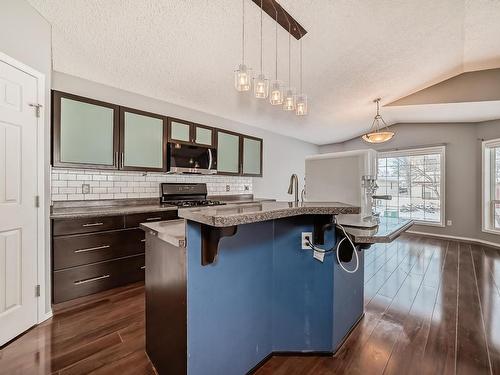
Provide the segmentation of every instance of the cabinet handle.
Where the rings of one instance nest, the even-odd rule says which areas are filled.
[[[149,217],[151,218],[146,218],[146,221],[160,220],[163,218],[159,217]]]
[[[119,167],[118,159],[119,159],[118,155],[118,151],[117,150],[114,154],[114,165],[117,167]]]
[[[141,242],[146,242],[146,239],[141,239]]]
[[[140,267],[141,270],[143,270],[147,267],[145,266]]]
[[[123,170],[124,166],[124,152],[122,152],[121,155],[121,167]]]
[[[100,226],[104,224],[105,223],[99,222],[95,223],[84,224],[81,226],[86,227]]]
[[[100,246],[88,248],[80,249],[75,250],[74,253],[80,253],[93,251],[98,250],[105,249],[110,247],[110,245],[104,245]]]
[[[91,282],[97,281],[103,279],[109,278],[111,276],[108,274],[100,276],[97,277],[80,280],[74,282],[75,285],[79,285]]]

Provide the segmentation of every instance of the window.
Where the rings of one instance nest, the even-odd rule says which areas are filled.
[[[484,232],[500,233],[500,139],[496,139],[494,140],[486,141],[482,143],[483,164],[483,196],[482,201],[483,213],[482,228]]]
[[[379,152],[378,157],[378,174],[377,181],[379,188],[375,194],[380,195],[391,195],[393,200],[375,200],[376,210],[382,217],[397,217],[414,220],[420,224],[426,224],[444,226],[444,184],[445,146],[403,150],[391,152]]]

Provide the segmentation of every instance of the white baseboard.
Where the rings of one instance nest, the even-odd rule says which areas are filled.
[[[50,311],[46,312],[45,314],[41,314],[39,315],[39,319],[38,324],[39,324],[53,317],[53,312],[51,308]]]
[[[496,243],[479,239],[464,237],[455,236],[439,234],[430,233],[417,231],[412,231],[410,230],[406,233],[416,234],[425,236],[438,238],[451,239],[467,242],[486,245],[498,248],[500,248],[500,243]]]

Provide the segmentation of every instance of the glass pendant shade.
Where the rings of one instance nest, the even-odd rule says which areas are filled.
[[[252,74],[252,70],[245,65],[244,64],[240,64],[237,70],[235,70],[234,74],[235,82],[235,86],[236,90],[241,92],[248,91],[251,89]]]
[[[269,93],[269,80],[265,78],[264,74],[259,74],[254,80],[254,94],[256,98],[263,99],[267,98]]]
[[[393,137],[395,133],[390,131],[377,131],[379,132],[368,133],[362,136],[363,140],[369,143],[382,143],[388,141],[393,138]]]
[[[295,97],[293,89],[289,88],[286,92],[286,93],[283,100],[283,110],[288,111],[293,111],[295,108]]]
[[[303,94],[297,96],[295,105],[295,109],[296,115],[301,116],[306,116],[308,112],[307,95]]]
[[[271,83],[270,88],[270,94],[269,98],[270,104],[275,105],[281,105],[283,102],[283,95],[284,97],[283,87],[281,82],[277,80],[273,80]]]
[[[388,141],[394,137],[395,133],[389,130],[388,126],[382,117],[379,112],[379,104],[381,99],[378,98],[373,101],[375,102],[377,107],[377,112],[369,132],[363,135],[362,138],[365,142],[374,144],[379,143],[383,143]]]

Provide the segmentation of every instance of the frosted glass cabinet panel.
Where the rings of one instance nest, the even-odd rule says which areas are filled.
[[[121,150],[121,169],[128,170],[141,170],[162,171],[166,171],[166,149],[164,141],[164,137],[166,126],[166,121],[163,116],[125,108],[121,108],[120,118]]]
[[[118,107],[111,104],[100,102],[63,93],[54,92],[53,99],[53,112],[54,117],[53,130],[54,134],[53,161],[55,166],[102,168],[113,169],[117,168],[118,136]]]
[[[195,143],[201,145],[203,145],[212,146],[213,140],[213,129],[196,125],[192,125],[194,126],[195,136]]]
[[[218,173],[225,174],[239,174],[240,170],[240,139],[239,135],[223,132],[225,131],[217,131],[217,169]]]
[[[175,120],[171,120],[170,123],[170,135],[169,139],[174,142],[176,141],[185,142],[191,142],[191,125],[190,123],[186,123]]]
[[[243,136],[242,138],[243,140],[243,162],[242,160],[243,168],[243,175],[256,176],[262,176],[262,140],[260,139]]]

